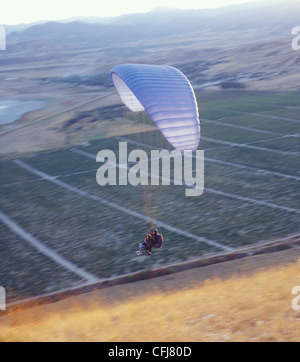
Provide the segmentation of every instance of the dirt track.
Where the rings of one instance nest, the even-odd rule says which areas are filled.
[[[300,259],[300,248],[295,248],[284,251],[246,257],[242,259],[230,261],[189,270],[169,275],[123,285],[115,286],[92,293],[97,293],[101,296],[105,296],[111,302],[117,299],[119,301],[121,296],[122,298],[134,297],[157,290],[164,291],[179,289],[184,289],[194,284],[198,284],[213,278],[229,278],[233,276],[239,276],[250,275],[262,269],[284,265],[288,263],[295,262]]]

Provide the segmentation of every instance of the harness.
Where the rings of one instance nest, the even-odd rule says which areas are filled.
[[[158,234],[154,236],[153,235],[149,233],[146,237],[143,243],[145,245],[146,249],[151,251],[151,249],[152,247],[157,248],[161,248],[163,245],[163,238],[162,234]]]
[[[155,237],[154,241],[155,243],[153,245],[154,248],[161,248],[163,245],[163,238],[162,234],[157,234]]]

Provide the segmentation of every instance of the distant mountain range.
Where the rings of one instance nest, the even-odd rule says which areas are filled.
[[[0,53],[1,74],[7,73],[6,77],[10,79],[11,72],[20,76],[31,75],[39,84],[48,85],[92,87],[96,86],[111,87],[110,70],[113,65],[123,63],[144,63],[173,65],[184,72],[197,88],[216,86],[241,88],[245,87],[259,89],[298,89],[300,84],[299,61],[299,52],[292,49],[291,43],[293,39],[292,29],[300,24],[300,2],[275,0],[203,10],[184,10],[165,8],[158,8],[148,13],[130,14],[112,18],[97,18],[93,17],[70,19],[54,22],[45,22],[6,28],[8,33],[5,52]]]
[[[59,42],[69,42],[73,39],[78,44],[83,41],[87,46],[109,45],[112,41],[121,42],[127,39],[136,40],[157,37],[172,36],[208,31],[220,32],[233,31],[255,30],[258,38],[260,30],[263,36],[289,34],[294,26],[300,25],[300,2],[282,2],[274,0],[268,2],[228,6],[215,9],[195,10],[183,10],[167,8],[158,8],[148,13],[130,14],[112,18],[104,18],[88,17],[68,19],[57,22],[44,22],[32,24],[23,24],[16,26],[4,26],[12,42],[42,39],[48,39]]]

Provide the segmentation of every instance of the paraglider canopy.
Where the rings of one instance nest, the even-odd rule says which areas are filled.
[[[168,142],[177,150],[182,152],[186,150],[197,150],[200,139],[200,124],[198,116],[198,107],[193,89],[187,78],[176,68],[169,66],[163,66],[139,64],[124,64],[116,66],[112,69],[111,76],[115,87],[124,104],[133,112],[137,112],[146,111]]]

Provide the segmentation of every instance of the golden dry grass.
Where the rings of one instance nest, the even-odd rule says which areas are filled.
[[[53,305],[16,313],[11,316],[0,319],[0,341],[163,341],[272,341],[300,341],[300,313],[293,310],[291,304],[294,297],[291,293],[293,287],[300,284],[300,259],[298,262],[257,272],[251,276],[233,277],[225,280],[219,279],[208,280],[200,285],[192,285],[181,291],[174,290],[167,293],[158,292],[124,300],[109,306],[107,302],[97,302],[96,292],[78,299],[73,298]]]

